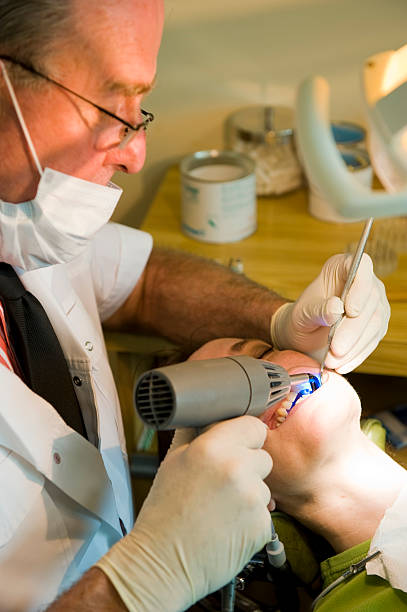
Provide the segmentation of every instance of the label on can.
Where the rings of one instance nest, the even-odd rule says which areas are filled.
[[[182,231],[188,236],[205,242],[218,243],[236,242],[252,234],[256,229],[257,222],[256,191],[254,171],[248,174],[245,168],[235,164],[230,164],[226,158],[223,163],[218,163],[222,160],[218,158],[217,163],[211,164],[206,161],[200,166],[195,165],[191,170],[182,173]]]

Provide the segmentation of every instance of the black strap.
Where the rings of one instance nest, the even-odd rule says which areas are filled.
[[[55,408],[66,424],[87,438],[80,406],[73,385],[67,364],[61,346],[45,311],[37,298],[26,290],[11,265],[3,262],[0,265],[0,298],[3,304],[11,344],[18,361],[25,382],[33,391],[45,399]]]

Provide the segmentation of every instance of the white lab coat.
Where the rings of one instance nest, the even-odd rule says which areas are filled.
[[[0,612],[44,610],[59,594],[73,583],[121,537],[120,517],[128,531],[133,523],[130,483],[121,415],[115,386],[107,358],[100,321],[112,314],[124,301],[139,278],[151,251],[152,241],[150,235],[115,224],[109,224],[99,232],[88,251],[70,264],[54,266],[20,274],[22,282],[42,303],[54,327],[72,372],[90,380],[96,401],[100,450],[67,426],[50,404],[32,392],[15,374],[0,365]]]

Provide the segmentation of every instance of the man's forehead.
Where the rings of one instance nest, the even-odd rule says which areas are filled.
[[[230,348],[232,354],[246,354],[256,358],[277,363],[288,369],[299,366],[310,367],[314,367],[318,364],[314,359],[306,355],[293,350],[277,350],[269,343],[256,339],[240,339],[233,342]]]
[[[88,4],[75,0],[75,28],[78,44],[79,61],[91,67],[94,80],[99,82],[99,89],[107,93],[118,93],[128,97],[147,93],[153,88],[157,54],[161,38],[162,24],[160,0],[93,0]]]

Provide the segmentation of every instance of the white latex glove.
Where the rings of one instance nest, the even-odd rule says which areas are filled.
[[[187,609],[195,602],[226,584],[240,571],[253,555],[269,541],[271,536],[271,522],[267,505],[270,500],[270,492],[263,480],[271,470],[272,461],[267,452],[261,449],[266,436],[266,426],[258,419],[251,416],[243,416],[216,425],[187,444],[191,432],[187,430],[181,431],[160,467],[153,484],[132,531],[112,548],[97,564],[109,577],[128,609],[140,612],[176,612]]]
[[[329,329],[345,311],[345,316],[335,332],[325,366],[343,374],[351,371],[363,362],[376,347],[387,331],[390,314],[390,308],[383,283],[375,276],[371,259],[367,254],[363,254],[358,271],[349,291],[344,305],[340,298],[353,258],[349,255],[335,255],[326,261],[319,275],[305,290],[296,302],[282,305],[271,318],[271,339],[274,346],[280,349],[291,349],[306,353],[320,361],[326,348]]]

